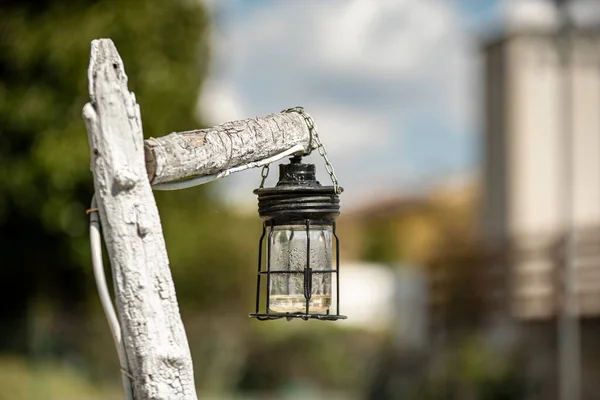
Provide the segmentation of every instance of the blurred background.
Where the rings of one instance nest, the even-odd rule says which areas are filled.
[[[87,101],[87,69],[91,39],[107,36],[115,42],[140,105],[146,138],[267,114],[301,104],[314,117],[344,190],[338,227],[341,241],[341,311],[350,318],[335,323],[294,321],[257,322],[248,318],[255,296],[255,262],[261,226],[252,189],[260,184],[260,170],[250,170],[200,188],[156,194],[180,306],[192,352],[199,398],[213,399],[596,399],[600,386],[600,238],[600,2],[533,0],[367,0],[295,1],[255,0],[38,1],[4,0],[0,2],[0,348],[0,399],[121,399],[117,356],[96,294],[91,269],[86,213],[93,190],[87,138],[80,110]],[[322,182],[327,183],[322,160],[312,155]]]

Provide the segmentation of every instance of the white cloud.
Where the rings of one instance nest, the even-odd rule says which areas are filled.
[[[317,129],[323,137],[323,141],[331,148],[335,148],[337,153],[341,158],[345,154],[353,155],[359,152],[380,149],[386,146],[392,139],[390,136],[393,128],[385,118],[379,118],[377,115],[356,113],[351,109],[342,106],[330,105],[327,105],[318,107],[318,114],[312,115],[316,122]]]
[[[476,43],[461,26],[461,17],[449,2],[430,0],[333,0],[325,2],[314,1],[277,1],[257,3],[251,11],[237,12],[232,8],[241,4],[230,1],[219,4],[214,48],[216,52],[211,77],[202,95],[200,109],[210,122],[218,123],[228,120],[266,114],[295,105],[303,105],[316,121],[334,162],[344,167],[340,174],[346,187],[356,186],[365,162],[373,163],[368,169],[377,182],[385,181],[386,177],[397,177],[410,168],[411,149],[404,147],[406,135],[418,135],[418,127],[435,121],[435,126],[444,128],[440,135],[471,133],[476,129]],[[255,170],[233,179],[228,185],[240,194]],[[359,183],[364,190],[364,175]]]
[[[202,96],[200,100],[200,111],[202,115],[207,117],[212,124],[218,124],[229,121],[239,119],[243,119],[249,117],[240,99],[236,90],[229,84],[225,81],[219,81],[210,79],[204,82]]]

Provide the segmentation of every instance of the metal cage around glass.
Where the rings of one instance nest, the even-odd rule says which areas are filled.
[[[259,242],[256,305],[256,311],[249,316],[263,320],[291,318],[330,320],[345,319],[339,312],[339,239],[336,232],[336,219],[339,214],[339,197],[334,188],[322,186],[315,180],[315,167],[311,164],[302,164],[300,157],[293,157],[290,164],[280,165],[280,176],[277,185],[271,188],[260,188],[255,190],[259,200],[259,214],[263,221],[263,231]],[[262,301],[265,310],[260,311],[262,283],[266,283],[266,292]],[[335,283],[336,290],[335,300],[332,297],[332,287]],[[265,247],[266,236],[266,257],[263,258]],[[331,310],[335,304],[335,315]]]

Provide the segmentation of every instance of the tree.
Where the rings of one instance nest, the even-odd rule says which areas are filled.
[[[90,279],[86,211],[93,193],[85,131],[80,110],[87,100],[87,70],[90,41],[98,37],[111,37],[117,44],[127,64],[131,87],[136,93],[143,112],[145,136],[159,136],[174,130],[197,128],[199,124],[194,117],[196,98],[207,66],[207,15],[199,2],[150,0],[142,2],[121,1],[101,2],[84,0],[74,1],[3,1],[0,11],[0,279],[8,287],[0,295],[4,307],[0,324],[0,349],[25,351],[28,344],[27,328],[31,327],[27,312],[39,300],[67,313],[75,312],[83,305],[92,286]],[[178,211],[194,209],[207,200],[202,189],[178,196]]]

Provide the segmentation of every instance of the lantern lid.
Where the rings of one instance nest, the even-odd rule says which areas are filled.
[[[332,223],[339,215],[339,197],[333,186],[322,186],[316,179],[315,168],[314,164],[305,164],[301,162],[301,157],[296,156],[290,159],[290,164],[279,164],[279,181],[275,187],[254,189],[254,193],[258,195],[259,216],[265,221],[271,220],[276,224],[282,224],[303,222],[308,219],[316,223]]]

